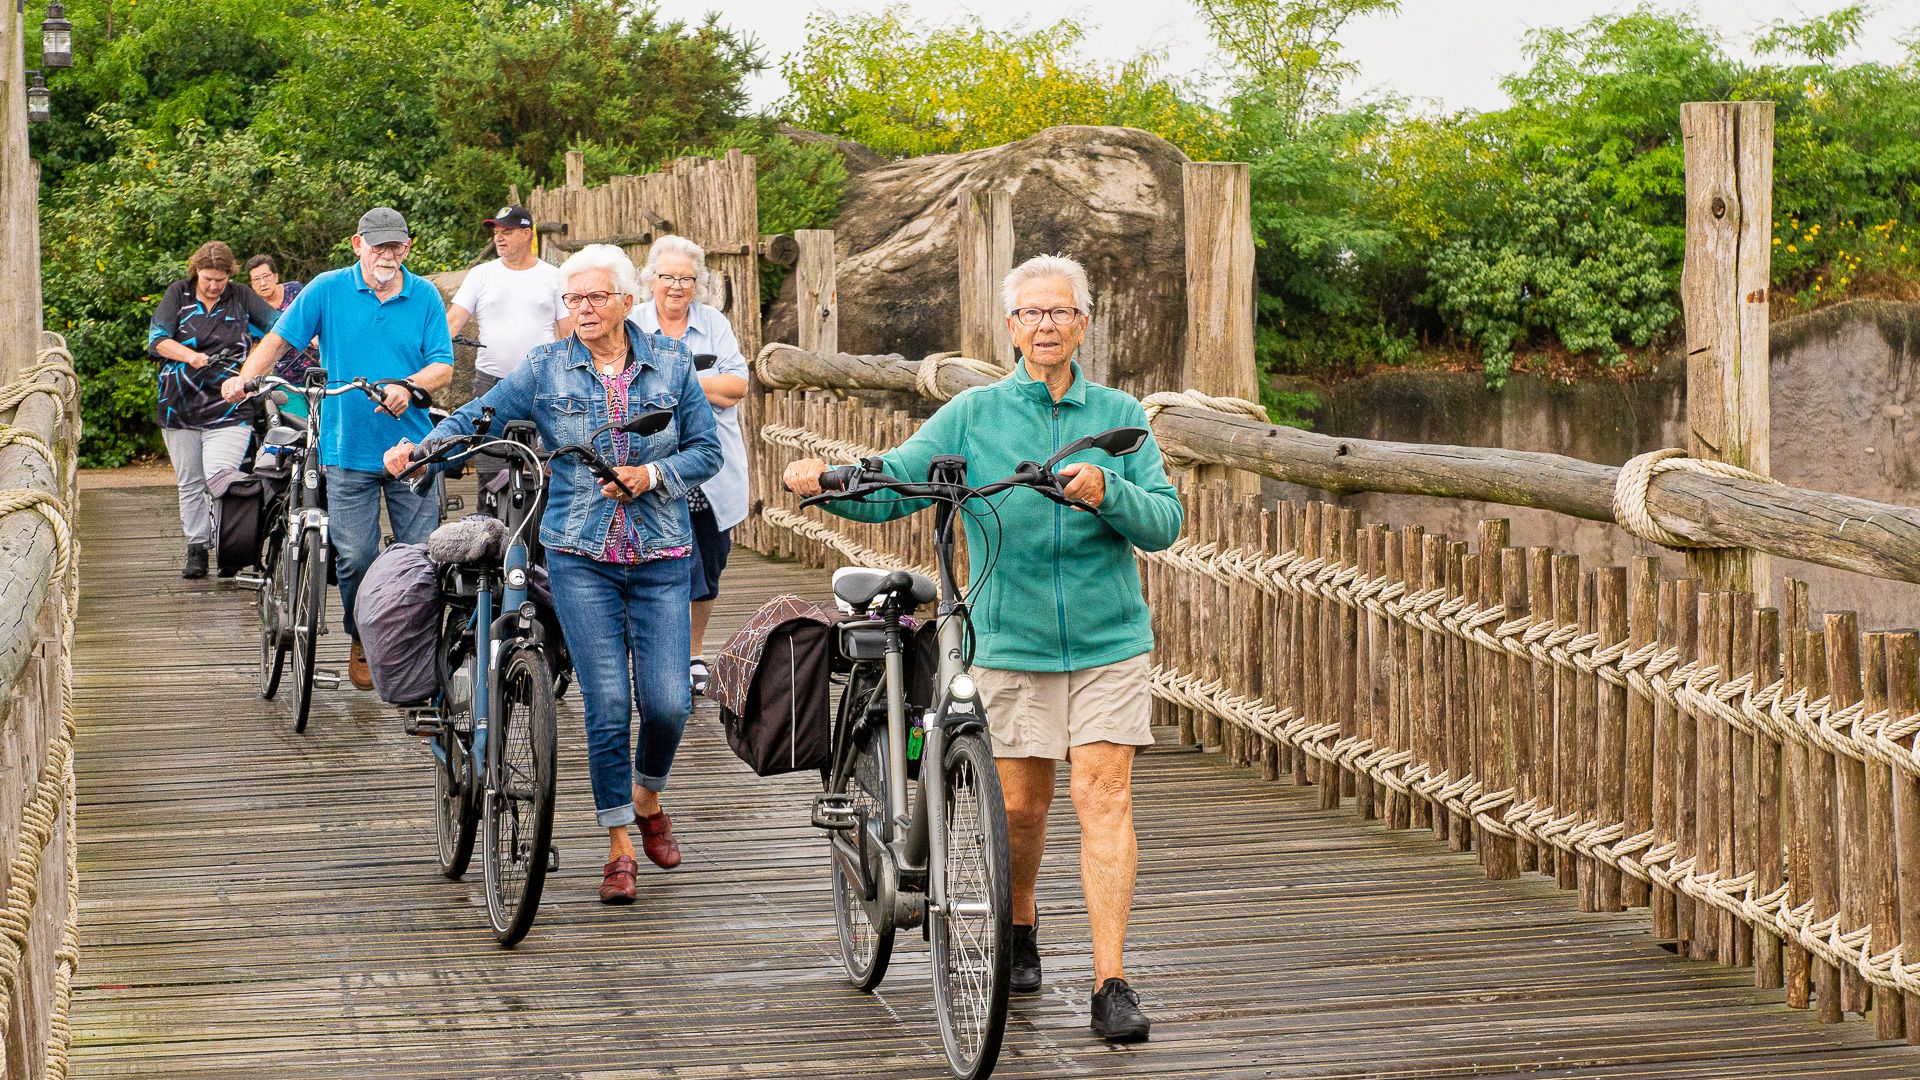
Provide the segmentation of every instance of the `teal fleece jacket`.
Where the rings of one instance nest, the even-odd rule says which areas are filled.
[[[1175,542],[1185,510],[1166,474],[1159,446],[1150,436],[1136,453],[1118,459],[1090,449],[1061,462],[1091,461],[1105,471],[1105,492],[1097,516],[1061,506],[1026,488],[968,503],[976,511],[997,504],[998,525],[990,512],[965,516],[969,558],[969,595],[977,637],[975,663],[990,668],[1048,672],[1075,671],[1121,661],[1151,651],[1154,639],[1133,549],[1161,550]],[[926,479],[933,456],[964,455],[969,485],[980,486],[1008,476],[1023,459],[1043,462],[1059,448],[1080,437],[1117,427],[1149,427],[1142,405],[1125,392],[1090,382],[1075,362],[1071,387],[1056,405],[1045,384],[1028,377],[1023,363],[998,383],[968,389],[943,406],[905,443],[883,456],[887,474],[912,482]],[[826,503],[828,510],[854,520],[877,522],[903,517],[929,505],[926,500]],[[990,550],[998,557],[983,581]]]

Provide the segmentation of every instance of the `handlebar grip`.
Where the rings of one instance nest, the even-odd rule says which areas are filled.
[[[436,476],[430,471],[422,470],[419,475],[408,481],[410,489],[415,495],[423,496],[431,492]]]
[[[436,440],[428,439],[414,445],[409,455],[409,461],[417,463],[425,459],[438,449],[438,444]]]
[[[822,491],[844,491],[857,476],[860,470],[858,466],[847,465],[829,468],[822,471],[819,478],[819,484]]]
[[[243,382],[243,388],[246,393],[250,394],[257,393],[261,388],[264,376],[258,376]]]

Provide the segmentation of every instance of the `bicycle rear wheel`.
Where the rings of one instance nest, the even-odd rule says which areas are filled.
[[[930,826],[945,829],[944,866],[931,868],[945,879],[944,909],[928,913],[936,1006],[949,1065],[960,1080],[975,1080],[991,1073],[1001,1045],[1006,1019],[1010,958],[1008,950],[1011,923],[1010,860],[1004,804],[991,748],[983,734],[968,733],[955,736],[944,751],[946,819]]]
[[[484,861],[489,916],[499,943],[511,947],[524,937],[535,919],[549,863],[555,786],[555,711],[550,670],[543,652],[534,648],[513,651],[502,674],[499,707],[490,726],[484,819],[486,838]]]
[[[883,979],[889,964],[896,933],[891,912],[878,910],[885,897],[866,900],[859,882],[851,877],[837,852],[830,849],[830,868],[840,955],[849,979],[860,991],[872,991]],[[891,832],[887,821],[886,731],[864,723],[850,732],[849,741],[829,777],[827,791],[849,796],[861,828],[865,829],[868,874],[878,878]],[[873,692],[873,684],[856,677],[843,691],[838,729],[843,730],[865,711],[865,698]],[[861,836],[854,834],[847,838],[859,849]]]
[[[263,580],[256,596],[257,611],[261,641],[259,678],[261,698],[271,701],[276,695],[285,667],[289,648],[284,630],[285,619],[280,594],[283,572],[280,564],[283,552],[282,537],[277,533],[268,540],[263,561]]]
[[[292,655],[295,698],[295,733],[304,733],[310,713],[317,643],[322,612],[325,606],[326,554],[318,529],[310,528],[302,532],[291,607]]]
[[[470,654],[454,664],[449,656],[441,661],[442,685],[463,683],[469,689],[463,698],[450,689],[442,691],[442,722],[434,745],[436,833],[438,859],[442,874],[451,879],[460,879],[469,867],[480,818],[478,790],[474,769],[471,691],[474,663]],[[441,645],[442,653],[464,646],[449,642],[468,613],[449,611]]]

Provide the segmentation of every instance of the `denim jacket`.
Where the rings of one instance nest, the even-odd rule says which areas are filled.
[[[630,320],[626,324],[631,364],[637,368],[629,393],[630,415],[661,409],[671,410],[674,420],[651,437],[627,436],[627,459],[615,462],[611,433],[601,433],[592,445],[614,465],[654,464],[660,482],[634,499],[627,509],[646,553],[691,544],[692,536],[686,493],[715,475],[723,463],[715,415],[696,378],[691,354],[672,339],[651,339]],[[534,349],[523,364],[483,396],[467,403],[429,433],[430,440],[471,434],[482,407],[493,409],[495,435],[511,420],[532,420],[546,448],[582,442],[610,417],[605,394],[586,346],[572,336]],[[579,457],[554,462],[540,528],[541,544],[603,558],[616,503],[600,494],[602,484]]]

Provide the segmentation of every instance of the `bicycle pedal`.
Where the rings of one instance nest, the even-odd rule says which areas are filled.
[[[316,670],[313,675],[313,685],[317,688],[329,690],[335,690],[339,688],[341,680],[339,672]]]
[[[848,831],[857,827],[861,816],[851,797],[843,793],[822,793],[815,796],[812,806],[811,822],[814,827],[837,831]]]
[[[256,572],[243,571],[235,575],[232,580],[236,587],[252,591],[258,591],[264,587],[267,580],[264,575]]]
[[[550,847],[548,857],[547,872],[550,874],[559,872],[560,868],[559,853],[557,847]]]
[[[443,725],[438,710],[434,708],[411,708],[406,710],[405,733],[410,736],[432,737],[440,734]]]

